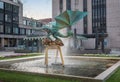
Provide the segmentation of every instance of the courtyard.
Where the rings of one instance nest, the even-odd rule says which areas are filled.
[[[31,81],[38,82],[52,82],[56,81],[59,82],[79,82],[79,81],[83,82],[87,82],[87,80],[90,80],[90,82],[96,82],[100,81],[100,82],[104,81],[109,82],[115,82],[119,81],[119,77],[118,79],[119,74],[119,70],[120,62],[119,63],[120,58],[117,56],[109,56],[104,54],[104,57],[99,57],[97,53],[95,57],[95,54],[90,56],[91,55],[86,56],[86,54],[83,56],[65,56],[65,63],[64,68],[60,63],[59,56],[57,62],[51,53],[49,56],[49,64],[47,68],[45,64],[44,63],[44,54],[34,53],[35,54],[31,53],[32,54],[21,55],[20,57],[10,56],[6,56],[5,60],[0,58],[0,72],[2,75],[1,77],[0,75],[1,81],[6,82],[12,82],[14,79],[14,82],[33,82]],[[21,78],[26,77],[26,79],[19,79],[15,76],[17,75],[21,77]],[[35,79],[31,80],[33,76],[33,78]],[[56,79],[54,78],[55,76],[56,78]],[[52,59],[54,58],[54,60]],[[103,67],[102,65],[103,63]],[[113,78],[114,77],[116,78]]]
[[[112,0],[0,0],[0,82],[120,82],[120,37],[120,14],[119,7],[120,3],[119,0],[114,1]]]

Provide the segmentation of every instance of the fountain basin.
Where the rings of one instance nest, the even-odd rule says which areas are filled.
[[[105,79],[101,80],[99,79],[98,75],[99,75],[104,72],[108,69],[109,69],[119,61],[118,59],[108,59],[87,57],[82,57],[76,56],[78,57],[68,56],[70,57],[65,57],[65,63],[64,67],[60,64],[61,62],[59,60],[55,61],[54,59],[50,57],[49,60],[49,64],[46,68],[46,65],[44,63],[44,59],[43,57],[23,60],[22,59],[18,61],[18,60],[4,62],[0,62],[0,67],[4,69],[14,70],[17,71],[28,72],[41,74],[56,76],[60,76],[64,77],[63,76],[67,78],[68,77],[79,78],[83,77],[82,78],[89,80],[88,79],[94,80],[98,80],[102,81]],[[119,67],[120,63],[119,64],[116,68],[117,69]],[[92,82],[91,80],[90,82]]]

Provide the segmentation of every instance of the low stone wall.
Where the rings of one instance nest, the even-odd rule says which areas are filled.
[[[15,53],[32,53],[32,51],[30,50],[21,50],[17,49],[19,50],[14,50]]]
[[[72,50],[68,53],[70,53],[83,54],[103,54],[102,50],[97,50],[91,49],[87,49],[85,50]],[[104,54],[109,54],[111,50],[109,49],[105,49]]]
[[[111,67],[106,70],[105,71],[94,78],[89,77],[75,76],[69,75],[55,74],[40,73],[31,72],[27,72],[12,70],[8,69],[0,68],[0,70],[7,71],[16,72],[21,73],[25,74],[23,73],[27,74],[26,73],[30,75],[38,75],[44,77],[42,76],[47,77],[56,78],[65,79],[74,80],[78,80],[80,82],[105,82],[105,80],[109,78],[120,66],[120,61],[119,61]],[[44,57],[39,57],[41,58],[38,57],[34,58],[32,57],[28,59],[24,58],[26,59],[19,59],[7,61],[6,60],[0,61],[1,65],[2,64],[8,63],[6,64],[17,62],[15,61],[19,62],[27,60],[36,59],[36,58],[39,59]],[[79,58],[79,56],[75,56],[75,58]],[[89,57],[87,58],[91,58],[93,57]],[[87,57],[82,57],[85,58]]]

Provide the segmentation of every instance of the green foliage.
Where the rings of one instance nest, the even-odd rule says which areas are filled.
[[[28,74],[22,73],[12,72],[8,71],[4,71],[0,70],[0,80],[4,82],[79,82],[81,81],[69,80],[56,78],[52,77],[48,77],[37,75]]]
[[[101,57],[119,57],[115,55],[103,54],[83,54],[84,56],[88,56]]]
[[[120,82],[120,66],[117,72],[116,70],[116,74],[115,72],[106,82]]]
[[[14,55],[6,56],[2,56],[1,55],[0,60],[10,59],[19,58],[30,57],[44,55],[41,53],[28,53],[30,54],[20,55]]]

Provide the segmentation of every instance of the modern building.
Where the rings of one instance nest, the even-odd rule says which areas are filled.
[[[98,48],[102,45],[106,46],[105,47],[105,48],[116,49],[120,49],[120,17],[120,0],[52,0],[52,12],[53,18],[58,15],[64,11],[68,9],[69,10],[77,10],[84,11],[88,12],[88,14],[84,19],[80,21],[75,25],[71,28],[73,29],[77,29],[77,34],[82,35],[88,38],[88,40],[84,40],[82,45],[83,47],[91,49]],[[103,38],[104,36],[104,40]]]
[[[18,0],[0,0],[0,48],[9,48],[7,47],[11,48],[16,47],[18,43],[19,39],[23,38],[25,34],[24,34],[22,30],[24,30],[20,27],[22,27],[22,22],[23,10],[22,12],[23,8],[22,3]]]
[[[46,32],[42,30],[41,31],[41,27],[46,24],[47,24],[53,20],[50,18],[43,19],[37,20],[36,20],[32,18],[23,17],[23,26],[26,30],[26,37],[23,39],[25,39],[23,43],[23,41],[21,38],[21,42],[20,40],[19,44],[20,42],[19,46],[22,45],[20,46],[24,45],[25,46],[25,50],[31,52],[43,52],[41,51],[45,48],[43,48],[44,46],[42,44],[42,40],[41,40],[44,36],[45,38]],[[25,42],[25,45],[24,43]]]
[[[26,31],[26,35],[23,39],[22,38],[19,42],[18,48],[21,48],[23,50],[24,49],[30,52],[38,52],[42,51],[42,42],[40,38],[41,38],[41,36],[45,33],[41,31],[41,28],[43,24],[40,20],[38,20],[31,18],[23,17],[23,27],[24,27]],[[23,46],[25,47],[22,47]]]
[[[41,21],[36,20],[32,18],[23,17],[23,5],[20,0],[0,0],[0,50],[3,49],[7,49],[8,51],[8,49],[12,50],[17,48],[15,47],[18,47],[22,45],[24,45],[24,43],[23,39],[27,36],[35,32],[35,29],[33,28],[40,28],[42,25]]]

